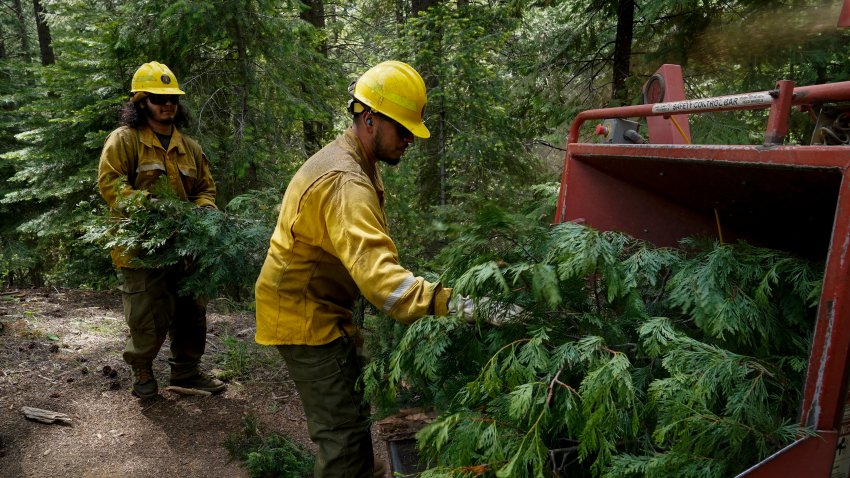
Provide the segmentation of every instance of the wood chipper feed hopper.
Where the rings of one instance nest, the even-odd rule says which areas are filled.
[[[848,395],[850,332],[850,140],[850,105],[850,82],[798,87],[791,81],[779,81],[774,90],[696,100],[685,100],[680,67],[665,64],[644,87],[645,105],[583,111],[575,118],[570,129],[555,222],[580,221],[598,229],[621,231],[661,246],[675,246],[682,237],[711,236],[727,242],[741,239],[753,244],[787,251],[826,262],[799,422],[816,430],[817,436],[803,437],[740,475],[750,477],[847,478],[850,474],[850,401]],[[688,114],[770,108],[763,145],[690,145]],[[783,145],[793,107],[813,116],[815,127],[811,145]],[[582,125],[600,123],[596,130],[603,142],[579,142]],[[646,118],[648,137],[646,143],[637,131],[635,118]]]

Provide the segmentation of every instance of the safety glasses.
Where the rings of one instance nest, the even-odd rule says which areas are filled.
[[[151,104],[162,106],[169,102],[175,105],[179,105],[179,95],[171,94],[164,95],[158,94],[149,94],[148,98]]]
[[[404,126],[395,120],[381,113],[375,112],[373,113],[378,116],[394,125],[398,134],[400,138],[405,139],[413,136],[413,133]]]

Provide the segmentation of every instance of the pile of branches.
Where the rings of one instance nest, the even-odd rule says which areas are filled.
[[[119,197],[117,206],[118,214],[94,216],[83,239],[109,250],[117,248],[133,252],[133,266],[149,268],[183,267],[188,271],[180,286],[183,295],[214,297],[223,293],[238,298],[250,296],[264,259],[274,225],[273,211],[265,205],[269,199],[260,194],[242,196],[232,199],[224,211],[211,208],[202,208],[176,197],[163,178],[149,192],[135,191],[128,195]]]
[[[439,417],[417,434],[420,457],[428,468],[421,477],[724,477],[733,476],[809,431],[796,423],[823,267],[782,252],[744,244],[721,244],[708,240],[684,240],[679,249],[659,248],[623,234],[567,223],[551,228],[536,223],[537,211],[528,217],[491,208],[466,227],[440,259],[447,269],[442,278],[459,293],[518,305],[528,312],[501,326],[469,325],[459,318],[429,317],[403,329],[382,316],[366,322],[374,357],[363,375],[366,389],[387,414],[399,406],[434,406]]]

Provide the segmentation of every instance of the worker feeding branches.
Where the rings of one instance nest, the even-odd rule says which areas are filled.
[[[370,428],[370,409],[356,383],[362,371],[354,346],[361,339],[352,314],[356,298],[361,294],[378,309],[406,325],[426,315],[446,316],[456,312],[473,321],[476,307],[473,300],[452,296],[452,290],[439,283],[430,283],[401,266],[396,247],[388,232],[384,204],[384,188],[378,163],[397,165],[416,137],[426,139],[431,135],[423,120],[427,100],[425,83],[414,67],[399,61],[386,61],[371,68],[350,86],[348,109],[354,121],[350,128],[304,163],[289,183],[262,271],[256,283],[257,343],[277,346],[298,389],[306,413],[310,437],[319,447],[315,470],[316,478],[370,476],[375,473]],[[502,306],[498,321],[517,311]]]

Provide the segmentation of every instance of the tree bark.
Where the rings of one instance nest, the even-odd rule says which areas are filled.
[[[30,49],[29,37],[27,31],[26,22],[20,0],[12,0],[12,9],[17,19],[17,23],[21,47],[21,55],[27,58],[29,57]]]
[[[635,0],[618,0],[617,19],[617,27],[613,63],[612,86],[612,99],[615,103],[622,104],[626,104],[628,96],[628,92],[625,83],[630,73],[630,60],[634,29],[634,22]]]
[[[0,60],[7,59],[7,55],[5,39],[5,34],[2,23],[0,23]]]
[[[827,83],[828,79],[827,74],[827,67],[823,64],[818,64],[816,67],[816,77],[815,84],[822,84]]]
[[[444,132],[445,114],[441,105],[432,101],[427,104],[426,111],[431,119],[430,124],[431,138],[421,142],[421,147],[424,154],[424,160],[420,165],[417,176],[420,201],[424,204],[434,205],[435,204],[444,205],[446,201],[446,167],[444,153]],[[440,53],[433,55],[435,63],[420,63],[415,66],[424,79],[427,91],[432,93],[440,84],[440,80],[437,74],[437,64],[441,59]],[[434,52],[439,52],[441,48],[442,35],[438,31],[426,32],[420,41],[423,49]],[[438,4],[440,0],[411,0],[411,17],[415,17],[418,13]]]
[[[444,133],[445,113],[441,104],[430,100],[426,108],[429,118],[431,137],[427,140],[422,140],[419,147],[422,148],[424,158],[418,169],[417,180],[420,202],[429,205],[446,205],[446,168],[444,150]],[[433,65],[417,65],[425,81],[427,91],[430,92],[439,86],[439,79],[436,74],[430,73],[434,70]]]
[[[52,46],[52,39],[49,27],[46,21],[44,8],[40,0],[33,0],[33,6],[36,17],[37,33],[38,35],[41,63],[44,66],[55,64],[55,55]]]
[[[320,149],[322,148],[326,132],[330,130],[329,125],[324,124],[320,121],[312,120],[305,120],[303,123],[303,137],[304,145],[307,156],[311,156]],[[324,30],[326,24],[325,21],[324,4],[323,0],[304,0],[305,5],[309,8],[301,11],[300,18],[310,24],[319,31]],[[327,43],[323,40],[319,47],[319,51],[323,56],[327,56]],[[307,84],[302,84],[302,90],[306,92],[307,88]]]
[[[325,25],[324,4],[323,0],[305,0],[304,3],[308,8],[301,11],[300,18],[314,26],[317,29],[324,29]],[[326,42],[323,41],[321,47],[321,52],[326,55],[327,53],[327,47]]]
[[[68,415],[61,413],[49,410],[25,406],[22,406],[21,411],[25,417],[31,420],[49,424],[56,423],[70,425],[73,423],[72,419]]]
[[[411,14],[414,16],[420,12],[420,11],[424,11],[433,6],[438,4],[440,0],[411,0]]]
[[[395,0],[394,4],[394,8],[396,20],[399,25],[403,25],[406,22],[405,11],[407,4],[404,0]]]
[[[235,35],[241,82],[237,89],[239,97],[239,114],[235,121],[234,127],[237,133],[237,141],[241,143],[245,126],[251,123],[250,117],[251,113],[248,104],[249,85],[253,81],[251,72],[251,68],[248,56],[248,51],[246,36],[241,19],[236,19],[234,23]],[[249,184],[256,184],[257,174],[257,164],[252,160],[248,160],[246,175]]]

